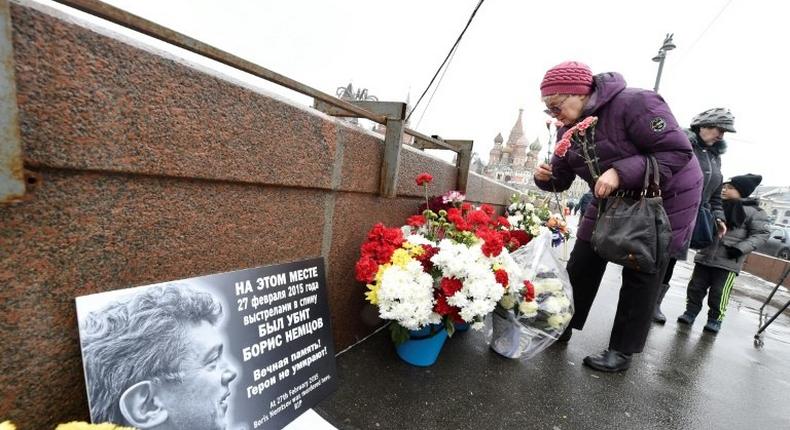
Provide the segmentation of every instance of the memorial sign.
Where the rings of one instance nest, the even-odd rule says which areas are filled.
[[[170,428],[195,430],[206,429],[280,429],[336,389],[336,372],[323,259],[310,260],[192,278],[78,297],[76,301],[84,370],[92,421],[122,424],[144,429],[169,423]]]

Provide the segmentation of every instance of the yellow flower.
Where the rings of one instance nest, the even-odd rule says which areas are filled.
[[[365,292],[365,298],[372,304],[377,305],[378,303],[378,299],[377,295],[379,288],[380,288],[378,283],[374,284],[368,284],[367,287],[370,291]]]
[[[78,422],[74,421],[69,423],[63,424],[58,425],[55,430],[135,430],[130,427],[123,427],[115,425],[110,423],[94,424],[89,424],[85,422]],[[0,429],[1,430],[6,430],[4,429]]]
[[[496,271],[503,268],[505,267],[503,265],[499,263],[496,263],[492,265],[493,271]]]
[[[403,246],[404,248],[408,249],[411,256],[419,256],[424,254],[425,252],[424,247],[420,246],[413,245],[407,242],[405,242]],[[405,245],[409,245],[408,247]]]
[[[14,424],[10,421],[5,421],[1,423],[0,424],[0,430],[16,430],[16,428]]]
[[[406,266],[412,259],[409,254],[409,252],[403,249],[398,249],[394,251],[394,252],[391,258],[391,263],[404,269]]]

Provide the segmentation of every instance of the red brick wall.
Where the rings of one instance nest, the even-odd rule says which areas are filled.
[[[778,282],[787,266],[790,265],[790,261],[780,259],[767,255],[756,253],[752,253],[748,255],[743,268],[744,271],[762,278],[775,285]],[[790,288],[790,275],[785,280],[782,285],[786,287]]]
[[[146,48],[131,45],[44,7],[21,2],[12,6],[13,36],[21,128],[26,167],[41,178],[22,204],[0,207],[0,327],[3,348],[0,369],[0,416],[32,429],[52,428],[54,423],[88,418],[74,307],[75,296],[139,285],[321,256],[326,258],[335,347],[343,348],[373,330],[362,322],[363,286],[353,280],[353,265],[365,233],[378,220],[395,226],[416,210],[422,192],[412,180],[421,170],[433,173],[436,193],[454,188],[456,177],[455,167],[414,150],[404,150],[396,199],[377,197],[383,143],[380,137],[313,111],[249,89]],[[470,200],[504,205],[512,190],[471,174],[468,193]]]

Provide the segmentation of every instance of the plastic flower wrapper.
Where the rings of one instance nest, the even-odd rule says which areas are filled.
[[[522,287],[516,291],[510,290],[500,301],[494,312],[486,321],[486,335],[492,350],[508,358],[530,359],[555,342],[568,325],[574,312],[572,290],[565,268],[556,255],[552,246],[552,234],[548,231],[544,231],[527,245],[512,253],[511,257],[521,268],[525,280]]]

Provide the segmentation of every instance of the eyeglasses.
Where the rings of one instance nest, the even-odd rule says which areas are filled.
[[[555,117],[561,113],[563,104],[564,104],[570,96],[565,96],[565,98],[560,101],[558,105],[554,106],[548,108],[543,111],[546,114],[550,116]]]

